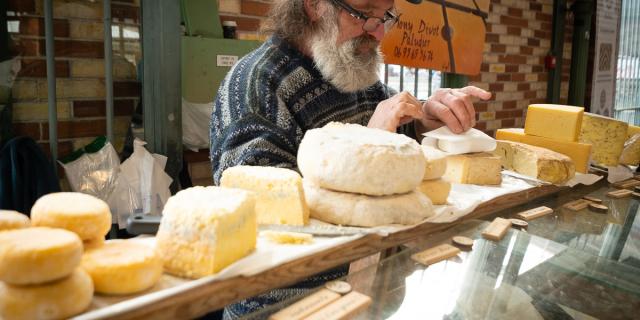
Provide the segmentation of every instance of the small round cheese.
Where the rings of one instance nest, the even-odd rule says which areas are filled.
[[[88,250],[82,257],[82,268],[87,271],[93,280],[95,287],[95,291],[104,294],[130,294],[145,290],[151,287],[159,280],[163,270],[162,261],[153,248],[144,244],[129,240],[106,241],[102,247]]]
[[[415,190],[406,194],[385,196],[371,196],[339,192],[323,189],[305,180],[304,185],[305,196],[311,211],[311,216],[317,219],[334,224],[369,227],[393,224],[414,224],[434,215],[432,204],[428,197]]]
[[[16,211],[10,210],[0,210],[0,231],[13,229],[26,228],[30,226],[30,221],[28,217]]]
[[[16,286],[0,282],[0,319],[8,320],[37,319],[47,320],[48,319],[65,319],[81,313],[90,305],[93,294],[93,285],[91,279],[86,272],[78,268],[69,276],[57,281],[47,283],[42,285],[28,286]]]
[[[421,147],[424,155],[426,159],[426,166],[424,175],[422,180],[433,180],[441,178],[445,174],[447,162],[446,157],[447,155],[443,152],[433,147],[429,146],[422,145]]]
[[[59,192],[45,195],[38,199],[32,208],[31,213],[32,224],[35,226],[44,226],[67,229],[78,234],[82,240],[90,240],[107,234],[111,227],[111,215],[110,210],[106,202],[90,195],[74,192]]]
[[[83,240],[83,245],[85,253],[88,250],[98,248],[104,245],[105,241],[104,237],[98,237],[96,238],[87,240]]]
[[[424,175],[426,160],[419,144],[414,140],[406,136],[378,129],[369,128],[354,124],[330,123],[322,128],[307,131],[300,144],[297,157],[298,166],[304,178],[323,188],[338,191],[378,196],[406,193],[414,190],[420,183]]]
[[[79,265],[83,249],[82,243],[76,234],[66,230],[41,227],[18,229],[0,232],[0,280],[15,285],[21,285],[38,284],[66,277]]]

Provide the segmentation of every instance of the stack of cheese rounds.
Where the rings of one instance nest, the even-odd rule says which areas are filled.
[[[0,231],[13,229],[26,228],[30,226],[30,221],[28,217],[16,211],[10,210],[0,210]]]
[[[0,232],[0,319],[55,319],[68,318],[81,312],[89,306],[93,293],[93,283],[88,274],[79,267],[83,250],[80,238],[74,233],[66,230],[43,227],[36,227],[10,230]]]
[[[332,122],[321,128],[307,131],[300,145],[297,156],[298,166],[304,178],[304,192],[312,217],[335,224],[367,227],[391,224],[414,224],[433,215],[432,204],[428,197],[416,190],[425,176],[426,161],[420,146],[416,141],[406,136],[377,129],[373,129],[354,124],[345,124]]]

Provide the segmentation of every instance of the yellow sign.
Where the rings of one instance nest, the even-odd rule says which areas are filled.
[[[411,67],[426,68],[460,74],[474,75],[480,73],[480,68],[486,32],[486,24],[490,0],[395,0],[396,11],[400,16],[397,24],[387,32],[382,42],[381,47],[385,57],[385,63],[402,65]]]

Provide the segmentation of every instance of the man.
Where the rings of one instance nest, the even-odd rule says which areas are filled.
[[[225,168],[237,165],[257,165],[296,168],[296,155],[299,144],[306,130],[321,127],[332,121],[356,123],[416,137],[422,132],[446,125],[454,132],[462,133],[475,125],[475,112],[471,99],[475,97],[487,100],[491,97],[490,93],[475,87],[456,89],[440,89],[423,104],[407,92],[396,93],[379,81],[378,68],[382,60],[379,45],[386,28],[392,27],[397,19],[392,0],[275,0],[263,30],[273,34],[261,47],[244,57],[232,68],[219,89],[211,119],[210,137],[211,145],[210,151],[214,180],[217,185]]]

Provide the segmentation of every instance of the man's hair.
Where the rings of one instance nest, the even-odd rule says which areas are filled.
[[[274,34],[282,38],[293,42],[297,42],[314,30],[315,26],[306,13],[304,5],[305,0],[275,0],[272,5],[267,18],[263,23],[260,31],[265,34]],[[321,0],[311,0],[316,4]]]

